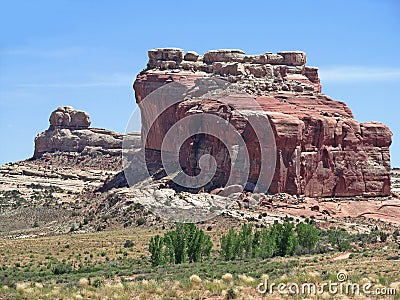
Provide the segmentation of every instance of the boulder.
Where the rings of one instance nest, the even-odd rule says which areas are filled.
[[[83,128],[88,128],[91,123],[89,115],[85,111],[76,110],[70,106],[60,106],[56,110],[52,112],[49,119],[50,125],[56,128],[72,128],[76,129]]]
[[[187,61],[194,61],[194,62],[198,60],[199,56],[199,54],[193,51],[191,51],[187,52],[184,56],[184,60]]]
[[[222,196],[227,197],[231,195],[231,194],[240,193],[243,191],[243,187],[239,185],[231,185],[226,187],[217,194],[220,196]]]
[[[220,68],[219,73],[222,75],[234,75],[234,76],[238,75],[242,75],[246,72],[245,71],[243,64],[239,63],[230,63],[225,65]]]
[[[182,61],[184,52],[182,49],[178,48],[157,48],[148,51],[148,56],[150,60],[159,60],[174,61],[178,62]]]
[[[241,62],[244,60],[245,56],[243,51],[238,49],[221,49],[217,50],[211,50],[205,53],[203,57],[203,61],[208,64],[216,62]]]
[[[306,55],[304,52],[300,51],[281,51],[283,52],[278,52],[277,54],[283,57],[283,64],[297,66],[301,66],[306,64]]]

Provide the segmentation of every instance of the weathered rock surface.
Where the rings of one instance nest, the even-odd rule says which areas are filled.
[[[321,93],[321,86],[317,68],[306,66],[306,54],[299,51],[247,55],[241,50],[215,50],[207,52],[202,56],[185,55],[182,49],[154,49],[149,52],[149,61],[147,68],[138,75],[134,84],[136,100],[139,105],[146,96],[158,88],[172,82],[178,83],[184,86],[193,86],[197,80],[204,78],[218,78],[234,84],[254,97],[263,110],[261,114],[271,125],[276,140],[276,166],[269,191],[273,193],[285,193],[315,197],[342,196],[383,196],[390,195],[390,158],[389,149],[392,133],[386,125],[376,122],[358,123],[346,103],[335,101]],[[248,183],[255,183],[260,175],[259,164],[260,152],[253,134],[248,129],[248,112],[255,111],[250,103],[233,95],[228,98],[228,104],[209,99],[192,97],[179,102],[165,110],[154,123],[149,124],[149,116],[154,112],[142,109],[142,126],[149,128],[145,147],[147,163],[161,163],[160,151],[163,138],[173,124],[194,113],[204,113],[213,114],[229,121],[238,131],[246,142],[251,159]],[[230,159],[228,151],[214,136],[198,135],[188,140],[181,149],[182,157],[180,161],[182,167],[190,176],[198,173],[198,158],[205,154],[210,154],[216,159],[217,165],[216,175],[206,188],[211,190],[225,185],[230,166]],[[224,135],[223,128],[219,134]]]
[[[39,134],[35,139],[35,145],[34,158],[39,158],[45,153],[60,151],[63,152],[77,152],[90,153],[97,152],[102,154],[117,155],[121,155],[122,151],[122,143],[124,135],[110,130],[95,128],[90,128],[90,119],[88,114],[83,111],[76,110],[69,106],[63,106],[56,109],[51,115],[49,120],[50,124],[49,129]],[[137,133],[136,139],[138,148],[140,148],[140,137]]]
[[[85,111],[76,110],[70,106],[62,106],[53,111],[49,120],[50,126],[58,128],[62,128],[79,129],[88,128],[91,124],[89,115]]]

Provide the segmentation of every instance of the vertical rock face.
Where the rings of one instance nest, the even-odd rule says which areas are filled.
[[[322,93],[317,67],[305,66],[306,56],[304,52],[297,51],[248,55],[240,50],[216,50],[208,51],[202,56],[194,52],[185,53],[180,49],[161,48],[149,50],[149,61],[146,69],[137,76],[134,86],[136,100],[141,108],[142,118],[142,127],[149,129],[144,142],[148,163],[161,165],[161,148],[164,137],[175,123],[195,113],[215,115],[226,120],[235,127],[246,143],[249,154],[249,174],[247,182],[249,187],[257,181],[260,175],[260,152],[254,132],[249,129],[248,113],[256,110],[251,102],[232,96],[227,96],[228,104],[210,98],[198,97],[186,98],[163,110],[159,117],[153,121],[150,116],[155,112],[142,107],[141,102],[156,89],[169,83],[177,83],[183,86],[191,87],[196,81],[207,78],[217,78],[233,84],[252,97],[262,109],[262,114],[272,129],[276,145],[276,163],[269,191],[273,193],[282,192],[313,197],[336,196],[385,196],[390,194],[390,158],[389,149],[392,134],[388,127],[378,122],[359,123],[355,120],[349,107],[343,102],[335,101]],[[187,174],[195,175],[200,171],[198,158],[205,154],[209,154],[214,157],[217,165],[215,177],[204,187],[208,190],[226,185],[231,162],[228,149],[214,136],[199,134],[188,139],[180,150],[180,164]],[[161,108],[164,100],[160,96],[159,103]],[[224,129],[221,128],[219,135],[224,136]]]

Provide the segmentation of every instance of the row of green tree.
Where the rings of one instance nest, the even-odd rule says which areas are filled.
[[[252,225],[243,224],[240,230],[236,232],[231,228],[226,235],[221,237],[221,253],[224,259],[228,260],[248,258],[267,258],[275,256],[291,256],[297,253],[312,253],[320,237],[320,230],[316,228],[314,224],[304,223],[299,223],[295,226],[292,222],[286,220],[282,223],[275,222],[268,228],[255,229]]]
[[[357,243],[361,245],[377,242],[377,236],[382,241],[386,241],[387,235],[377,229],[372,231],[368,234],[361,234],[351,235],[346,230],[339,228],[331,228],[325,231],[317,228],[312,220],[295,224],[286,217],[282,223],[275,222],[267,228],[257,228],[249,224],[243,224],[240,229],[236,231],[232,228],[220,239],[221,248],[220,253],[223,259],[228,260],[255,258],[268,258],[276,256],[288,256],[305,254],[320,253],[335,249],[342,251],[350,249],[352,243]],[[199,262],[209,257],[213,246],[210,236],[206,234],[192,223],[177,223],[174,230],[166,232],[163,236],[157,235],[151,238],[149,248],[151,255],[151,262],[153,266],[165,264],[176,264],[188,262]]]

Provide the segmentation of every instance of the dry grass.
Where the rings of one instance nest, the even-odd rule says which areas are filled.
[[[394,244],[387,244],[355,251],[347,259],[333,260],[337,253],[320,254],[311,256],[280,257],[264,260],[256,259],[227,262],[221,260],[215,252],[210,261],[200,263],[152,268],[148,260],[147,244],[151,236],[164,231],[160,229],[150,229],[143,226],[130,229],[83,234],[73,234],[30,239],[10,240],[0,240],[0,299],[222,299],[233,297],[240,299],[257,299],[261,297],[256,290],[256,286],[266,278],[276,283],[285,282],[324,282],[328,280],[336,281],[336,275],[339,270],[346,270],[350,280],[357,283],[369,282],[374,285],[399,287],[400,275],[399,253]],[[71,263],[74,268],[65,274],[52,274],[51,269],[54,263]],[[216,242],[222,232],[219,227],[208,231]],[[133,241],[134,248],[123,248],[124,242],[129,239]],[[323,294],[318,299],[330,299],[328,294]],[[280,298],[277,293],[268,298]]]

